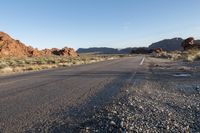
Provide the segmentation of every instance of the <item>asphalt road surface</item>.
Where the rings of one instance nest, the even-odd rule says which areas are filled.
[[[147,131],[149,128],[156,132],[175,131],[188,131],[195,132],[200,131],[200,113],[199,109],[200,103],[200,99],[198,87],[199,83],[199,72],[179,68],[181,64],[165,60],[142,56],[129,57],[85,65],[76,66],[69,68],[65,68],[26,73],[7,76],[0,76],[0,132],[4,133],[33,132],[106,132],[114,132],[115,129],[121,132],[125,130],[127,131],[142,132]],[[131,105],[134,104],[134,115],[140,111],[138,118],[134,117],[135,121],[141,122],[140,116],[148,116],[143,123],[133,125],[134,120],[131,127],[130,121],[125,127],[116,125],[120,122],[113,117],[106,121],[108,126],[99,125],[99,122],[106,123],[103,117],[109,113],[105,111],[102,116],[97,112],[108,106],[111,112],[118,111],[123,107],[116,104],[130,101],[123,100],[132,97]],[[170,114],[161,113],[163,112],[171,113],[175,121],[162,124],[165,126],[156,126],[155,122],[163,122],[168,120],[162,120],[170,118],[166,116]],[[118,113],[118,117],[124,121],[124,118],[120,118],[119,115],[127,115],[123,111]],[[88,124],[87,121],[91,120],[90,115],[94,119],[93,124]],[[152,113],[163,114],[158,116],[148,115]],[[129,106],[123,105],[125,111]],[[149,121],[155,123],[151,125]],[[153,110],[155,107],[158,111]],[[97,114],[99,118],[95,118]],[[110,127],[114,125],[115,128]],[[177,123],[179,124],[177,128]]]

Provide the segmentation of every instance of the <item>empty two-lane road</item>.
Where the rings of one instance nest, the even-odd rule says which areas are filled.
[[[136,56],[134,57],[130,57],[107,61],[86,65],[77,66],[69,68],[65,68],[35,72],[26,73],[7,76],[0,76],[0,132],[24,132],[31,128],[33,128],[39,124],[50,123],[54,121],[59,121],[61,115],[72,107],[77,107],[83,105],[89,101],[94,104],[98,105],[102,103],[107,101],[118,93],[119,89],[125,82],[125,81],[134,76],[134,75],[139,69],[141,70],[146,66],[141,65],[144,61],[143,56]]]

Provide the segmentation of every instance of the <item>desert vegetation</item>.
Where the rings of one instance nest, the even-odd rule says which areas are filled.
[[[191,50],[183,51],[174,51],[166,52],[168,51],[163,51],[159,53],[153,53],[154,58],[155,57],[162,58],[168,58],[168,59],[176,61],[176,60],[191,61],[196,61],[200,59],[200,50],[198,49],[189,49]]]
[[[46,49],[40,50],[36,48],[34,48],[23,43],[18,40],[13,39],[12,37],[7,34],[3,32],[0,32],[0,74],[29,71],[35,71],[39,70],[46,69],[61,67],[68,67],[73,65],[88,64],[90,63],[102,61],[116,58],[123,57],[123,55],[114,55],[98,54],[100,55],[94,54],[82,54],[78,55],[78,53],[72,48],[65,47],[61,49],[56,48]]]
[[[188,38],[183,41],[182,41],[181,45],[183,49],[184,50],[168,51],[164,51],[163,49],[159,48],[155,49],[153,53],[153,56],[156,57],[167,58],[172,60],[176,60],[191,61],[195,61],[200,59],[200,44],[196,42],[195,41],[193,37],[190,37]]]
[[[17,72],[31,71],[35,71],[44,69],[48,69],[62,67],[68,67],[76,65],[93,63],[96,62],[102,61],[119,58],[119,57],[123,57],[126,55],[92,55],[84,54],[77,57],[70,57],[56,56],[38,57],[34,57],[16,58],[1,58],[0,63],[0,72],[1,74]]]

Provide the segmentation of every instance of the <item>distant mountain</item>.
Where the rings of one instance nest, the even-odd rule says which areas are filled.
[[[132,47],[127,47],[129,48],[120,49],[119,52],[121,54],[127,54],[131,53],[132,49],[135,49]]]
[[[153,52],[154,51],[146,47],[139,47],[137,48],[133,48],[130,53],[133,54],[148,54]]]
[[[182,49],[181,44],[183,41],[183,39],[181,38],[175,38],[171,39],[167,39],[154,43],[152,43],[149,47],[149,49],[152,49],[161,48],[166,51],[168,51],[181,50]]]
[[[77,53],[89,53],[104,54],[127,54],[131,52],[132,48],[119,49],[104,47],[93,47],[91,48],[79,48],[77,51]]]
[[[181,43],[185,40],[181,38],[173,38],[171,39],[166,39],[153,43],[148,47],[131,47],[122,49],[118,49],[105,47],[100,47],[84,48],[80,48],[75,52],[80,53],[88,53],[105,54],[121,54],[138,53],[148,53],[154,49],[159,48],[161,48],[166,51],[170,51],[181,50],[183,49],[181,45]],[[200,44],[200,40],[197,40],[194,42]]]
[[[180,49],[182,49],[181,44],[183,40],[182,38],[175,38],[171,39],[167,39],[154,43],[152,43],[149,47],[140,49],[142,48],[133,47],[122,49],[118,49],[103,47],[84,48],[79,48],[77,51],[77,53],[90,53],[107,54],[127,54],[136,52],[137,53],[138,51],[142,51],[142,49],[146,49],[144,50],[150,49],[148,50],[152,49],[161,48],[166,51],[182,50]]]

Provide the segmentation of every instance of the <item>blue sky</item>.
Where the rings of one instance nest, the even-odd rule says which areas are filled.
[[[185,37],[193,36],[200,39],[200,0],[0,0],[1,4],[0,13],[1,11],[0,24],[0,31],[3,31],[9,34],[16,39],[18,39],[27,44],[41,49],[55,47],[61,48],[65,46],[72,47],[76,49],[81,47],[101,47],[101,46],[118,48],[131,47],[147,46],[153,42],[167,38],[180,37],[187,38]]]

